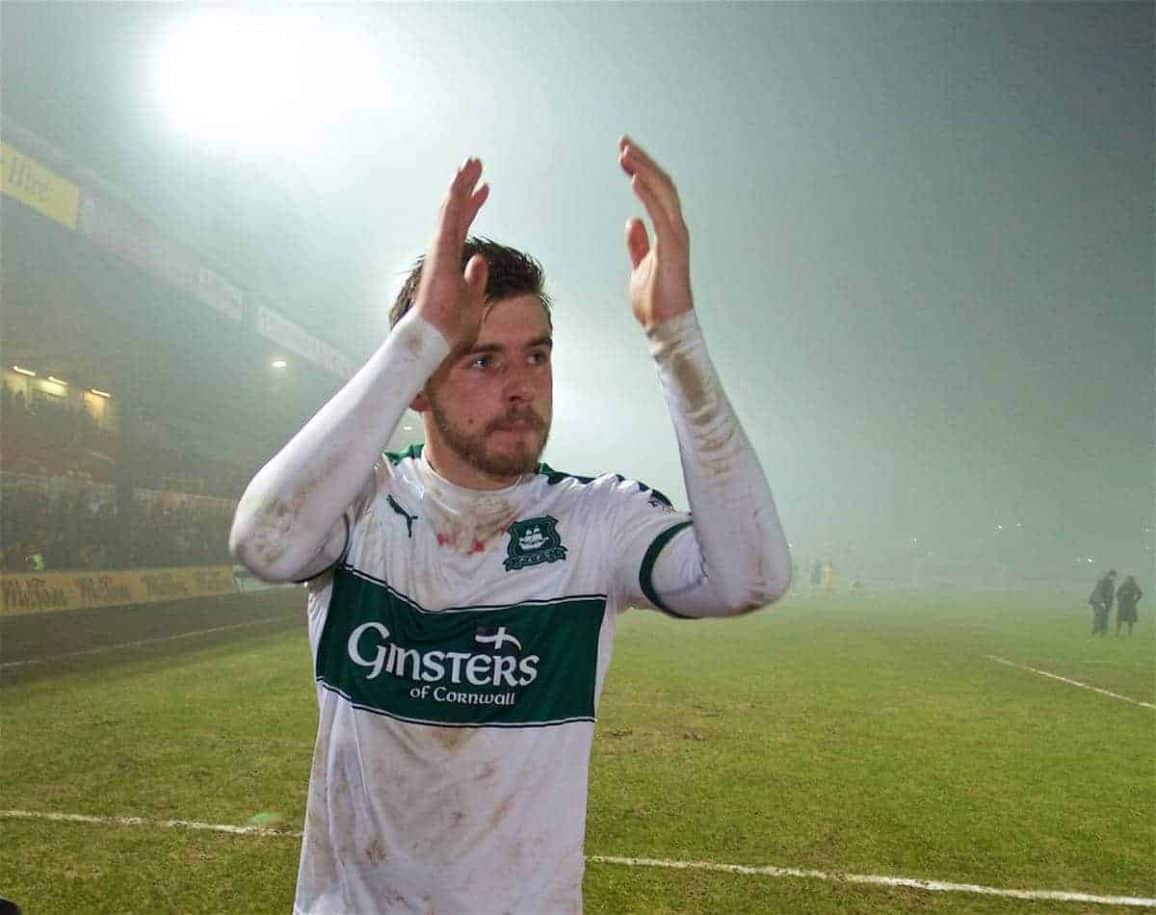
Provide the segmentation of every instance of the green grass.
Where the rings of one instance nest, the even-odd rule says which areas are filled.
[[[786,867],[1103,895],[1156,896],[1156,712],[993,662],[992,654],[1156,704],[1153,627],[1144,615],[1132,638],[1090,638],[1086,609],[1074,600],[990,594],[928,597],[880,595],[789,600],[774,610],[737,620],[686,623],[632,610],[623,617],[600,711],[591,772],[587,854]],[[1,808],[238,824],[274,812],[288,830],[300,829],[316,716],[304,627],[300,631],[261,634],[230,644],[127,650],[54,676],[9,677],[0,691],[3,715]],[[20,901],[26,914],[85,912],[286,912],[291,904],[299,842],[291,836],[238,836],[173,829],[0,819],[0,894]],[[586,875],[587,913],[1110,912],[1136,909],[878,887],[811,879],[649,869],[591,862]]]

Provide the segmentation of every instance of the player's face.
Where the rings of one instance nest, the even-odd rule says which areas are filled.
[[[481,481],[507,483],[519,475],[535,471],[548,437],[552,416],[551,330],[544,307],[536,296],[529,294],[499,301],[486,310],[476,342],[467,349],[452,354],[429,381],[423,396],[433,422],[427,424],[427,437],[444,464],[452,462],[465,471],[466,484]],[[442,472],[453,469],[437,467]]]

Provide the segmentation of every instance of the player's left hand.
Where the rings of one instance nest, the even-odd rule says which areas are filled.
[[[631,187],[642,202],[654,226],[655,237],[652,245],[642,220],[633,217],[626,223],[626,243],[632,265],[629,290],[633,314],[643,328],[648,330],[657,324],[691,310],[693,306],[689,270],[689,234],[683,218],[677,190],[671,178],[628,136],[619,139],[619,164],[631,178]]]

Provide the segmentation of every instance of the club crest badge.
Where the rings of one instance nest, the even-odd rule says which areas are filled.
[[[507,548],[507,557],[504,561],[505,570],[512,571],[536,565],[564,560],[567,552],[556,529],[557,519],[551,516],[545,516],[514,522],[507,530],[509,537]]]

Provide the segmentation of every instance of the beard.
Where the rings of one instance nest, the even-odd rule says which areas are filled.
[[[471,432],[451,421],[433,397],[428,397],[430,409],[435,424],[447,446],[460,458],[476,469],[491,476],[510,477],[536,472],[549,435],[550,423],[528,407],[515,407],[488,423],[479,432]],[[497,452],[489,447],[488,440],[493,433],[511,427],[516,424],[525,424],[530,426],[535,438],[534,442],[528,445],[519,441],[514,451]]]

